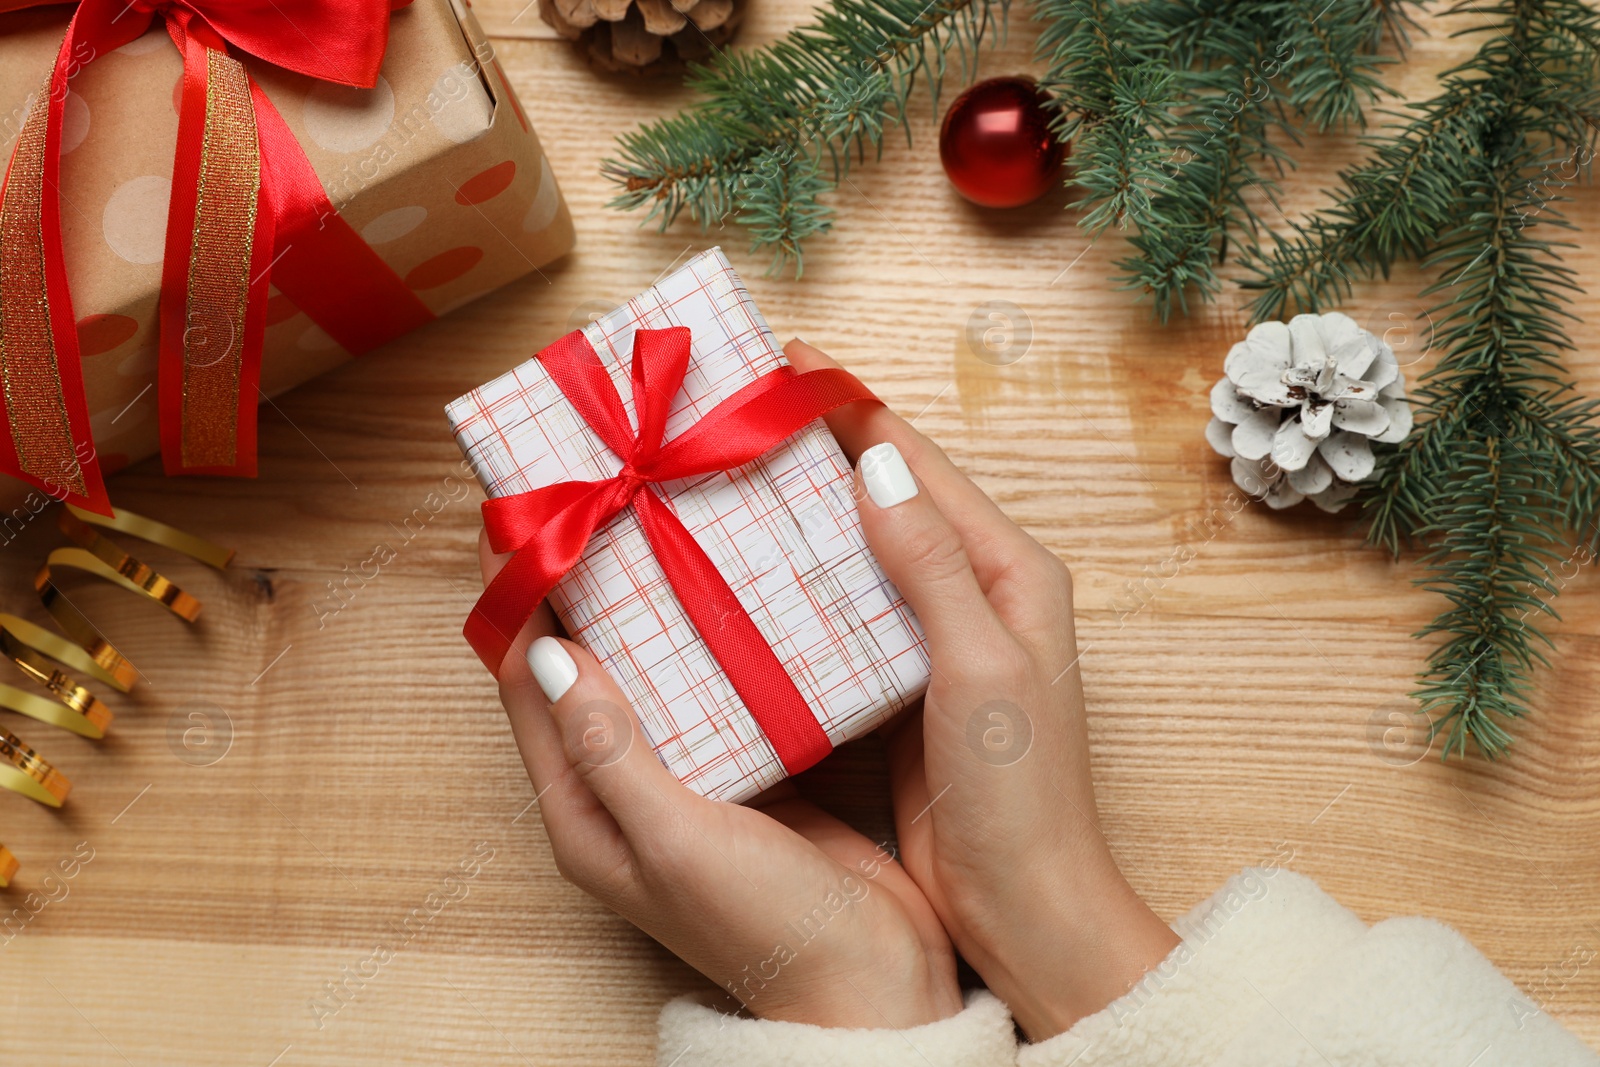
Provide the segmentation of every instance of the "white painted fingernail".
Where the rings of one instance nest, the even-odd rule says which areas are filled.
[[[918,492],[916,481],[898,450],[892,443],[884,442],[863,451],[860,461],[861,476],[867,492],[874,503],[881,508],[890,508],[915,497]]]
[[[553,637],[537,638],[528,649],[527,661],[537,682],[549,701],[556,702],[568,691],[578,678],[578,669],[572,658],[561,643]]]

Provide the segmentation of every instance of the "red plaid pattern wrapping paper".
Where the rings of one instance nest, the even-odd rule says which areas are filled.
[[[716,565],[835,745],[875,728],[923,693],[930,674],[924,636],[915,616],[874,559],[860,530],[848,462],[820,420],[743,468],[660,485],[669,506]],[[746,800],[785,777],[777,755],[684,612],[629,507],[593,538],[577,564],[551,593],[551,604],[573,638],[594,654],[630,698],[655,752],[677,777],[703,796],[732,801]],[[632,415],[630,365],[635,330],[687,326],[692,334],[691,364],[666,424],[667,439],[680,434],[725,398],[787,360],[722,250],[714,247],[584,330]],[[583,420],[535,358],[453,402],[445,409],[455,435],[491,497],[515,495],[562,481],[609,479],[622,464]]]

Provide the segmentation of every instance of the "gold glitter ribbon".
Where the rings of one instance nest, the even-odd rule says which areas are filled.
[[[43,224],[43,193],[46,170],[46,137],[52,81],[48,78],[35,96],[34,105],[18,137],[0,205],[0,337],[0,379],[12,440],[21,470],[46,486],[55,486],[81,496],[89,492],[74,441],[50,315]]]
[[[207,48],[205,115],[192,235],[183,339],[181,452],[184,465],[191,468],[233,467],[239,462],[240,392],[260,180],[260,148],[248,77],[241,63],[220,51]],[[256,397],[242,398],[253,410]]]

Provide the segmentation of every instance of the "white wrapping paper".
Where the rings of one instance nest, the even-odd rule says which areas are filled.
[[[835,745],[875,728],[921,694],[930,676],[925,641],[917,620],[872,556],[859,527],[849,464],[820,420],[743,468],[658,486],[676,514],[719,569]],[[571,636],[595,655],[631,699],[647,737],[667,768],[698,793],[717,799],[743,801],[784,778],[783,765],[680,606],[630,507],[594,536],[579,562],[551,593],[551,603]],[[630,368],[634,330],[687,325],[693,336],[691,364],[666,426],[667,440],[679,435],[724,398],[787,360],[721,250],[712,248],[585,330],[632,415]],[[473,462],[489,496],[513,495],[562,481],[608,479],[622,463],[581,419],[536,358],[451,403],[446,411],[459,445]]]

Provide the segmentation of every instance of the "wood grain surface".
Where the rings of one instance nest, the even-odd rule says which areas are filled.
[[[1411,584],[1418,570],[1362,546],[1357,519],[1250,507],[1203,530],[1231,487],[1226,465],[1203,442],[1208,390],[1245,323],[1237,292],[1165,329],[1106,281],[1121,250],[1114,232],[1091,245],[1060,194],[1018,212],[981,212],[956,199],[937,166],[935,112],[919,95],[909,148],[899,132],[839,190],[837,233],[813,243],[803,282],[766,278],[739,230],[656,232],[602,206],[611,193],[597,172],[615,134],[690,99],[674,82],[598,77],[543,27],[528,0],[480,0],[478,9],[538,129],[578,221],[579,249],[567,259],[280,399],[262,413],[260,479],[166,481],[151,460],[112,480],[119,503],[238,547],[237,564],[222,575],[157,550],[148,555],[206,602],[194,628],[102,585],[73,586],[72,596],[145,672],[105,742],[93,743],[8,714],[2,724],[45,751],[79,786],[60,813],[0,794],[0,837],[25,866],[0,903],[11,910],[77,849],[76,875],[0,944],[0,1059],[21,1064],[638,1064],[649,1060],[660,1002],[704,981],[559,878],[493,687],[458,634],[478,587],[476,494],[436,506],[460,462],[440,408],[566,331],[591,300],[623,301],[693,250],[723,242],[776,330],[829,349],[935,440],[1019,522],[1073,567],[1083,660],[1105,830],[1133,882],[1165,918],[1181,914],[1242,866],[1284,858],[1370,921],[1417,912],[1452,923],[1565,1024],[1600,1044],[1600,836],[1600,613],[1587,567],[1566,585],[1552,660],[1509,757],[1451,761],[1383,743],[1426,650],[1409,637],[1441,604]],[[889,827],[878,748],[854,744],[808,777],[807,789],[878,835]],[[1004,367],[982,361],[967,341],[970,320],[988,300],[1017,305],[1032,332],[1025,355]],[[1285,187],[1285,211],[1302,212],[1360,147],[1346,135],[1308,140]],[[42,519],[0,550],[6,605],[41,619],[30,577],[57,534]],[[1408,329],[1423,277],[1405,269],[1387,283],[1360,286],[1346,309],[1378,330]],[[1586,234],[1567,260],[1590,291],[1576,310],[1600,325],[1600,198],[1584,187],[1570,213]],[[1391,82],[1415,98],[1477,39],[1450,42],[1434,20]],[[768,40],[806,18],[807,0],[753,0],[742,44]],[[981,75],[1029,70],[1033,29],[1019,10],[1006,43],[981,55]],[[329,593],[382,544],[395,555],[342,606]],[[1600,394],[1600,356],[1586,343],[1572,361],[1584,389]],[[355,994],[332,1016],[313,1005],[341,981]],[[1410,359],[1426,347],[1416,333],[1393,337]]]

